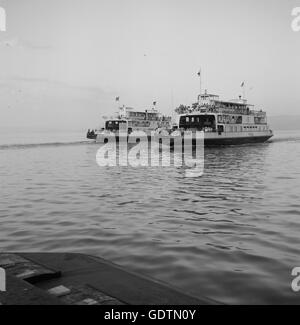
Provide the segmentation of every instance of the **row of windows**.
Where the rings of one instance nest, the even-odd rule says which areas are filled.
[[[258,129],[258,126],[244,126],[244,129]]]
[[[234,132],[251,131],[249,130],[254,131],[262,131],[267,130],[267,127],[265,126],[229,126],[229,128],[227,130],[230,132]]]
[[[242,116],[238,116],[234,115],[233,116],[229,115],[219,115],[218,117],[218,121],[219,123],[232,124],[241,124],[242,122]]]
[[[248,129],[246,130],[252,129],[259,130],[259,131],[263,130],[267,130],[267,127],[265,126],[244,126],[244,129]]]
[[[188,123],[190,122],[194,123],[195,122],[199,123],[200,121],[200,117],[186,117],[185,121]]]

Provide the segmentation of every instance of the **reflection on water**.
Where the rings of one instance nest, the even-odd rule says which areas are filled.
[[[202,178],[187,177],[184,167],[98,167],[95,158],[98,145],[87,143],[73,143],[66,145],[47,145],[0,148],[0,172],[1,186],[0,209],[0,250],[13,251],[64,251],[88,253],[104,257],[134,270],[168,282],[194,295],[205,296],[227,303],[299,303],[300,296],[292,292],[290,288],[292,267],[299,266],[300,246],[300,223],[299,182],[300,138],[299,133],[289,135],[283,134],[272,142],[264,144],[213,148],[205,149],[205,169]]]

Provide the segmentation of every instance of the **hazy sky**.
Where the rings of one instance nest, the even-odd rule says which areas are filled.
[[[247,98],[258,107],[266,109],[269,115],[299,114],[300,92],[299,68],[300,46],[300,32],[296,33],[291,30],[292,8],[300,6],[300,0],[216,0],[0,0],[0,5],[7,10],[7,32],[0,32],[0,126],[30,127],[43,126],[51,127],[84,128],[98,126],[101,116],[113,114],[116,110],[115,96],[121,96],[121,103],[138,108],[148,108],[155,99],[162,112],[171,113],[172,107],[181,104],[189,104],[195,101],[199,88],[197,72],[201,66],[203,73],[203,87],[225,99],[232,99],[241,93],[240,83],[245,80],[247,87]]]

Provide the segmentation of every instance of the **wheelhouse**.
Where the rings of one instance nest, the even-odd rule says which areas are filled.
[[[193,129],[201,131],[214,132],[216,131],[216,119],[215,115],[211,114],[199,115],[200,114],[196,115],[188,114],[190,115],[184,115],[180,117],[179,124],[179,128],[186,130],[189,129]]]
[[[127,121],[123,120],[110,120],[105,123],[105,129],[111,131],[118,131],[120,128],[120,126],[125,127],[127,126]]]

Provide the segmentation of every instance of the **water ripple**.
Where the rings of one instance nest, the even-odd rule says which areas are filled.
[[[137,272],[141,272],[170,283],[196,296],[206,296],[227,303],[299,303],[299,298],[290,291],[291,269],[299,264],[300,248],[300,223],[299,184],[300,168],[299,135],[292,137],[285,135],[272,143],[257,145],[210,148],[205,151],[205,174],[200,178],[185,178],[181,168],[99,168],[95,161],[97,146],[84,141],[1,146],[0,165],[1,192],[0,199],[0,239],[1,251],[33,251],[56,252],[63,251],[93,254],[109,259]]]

